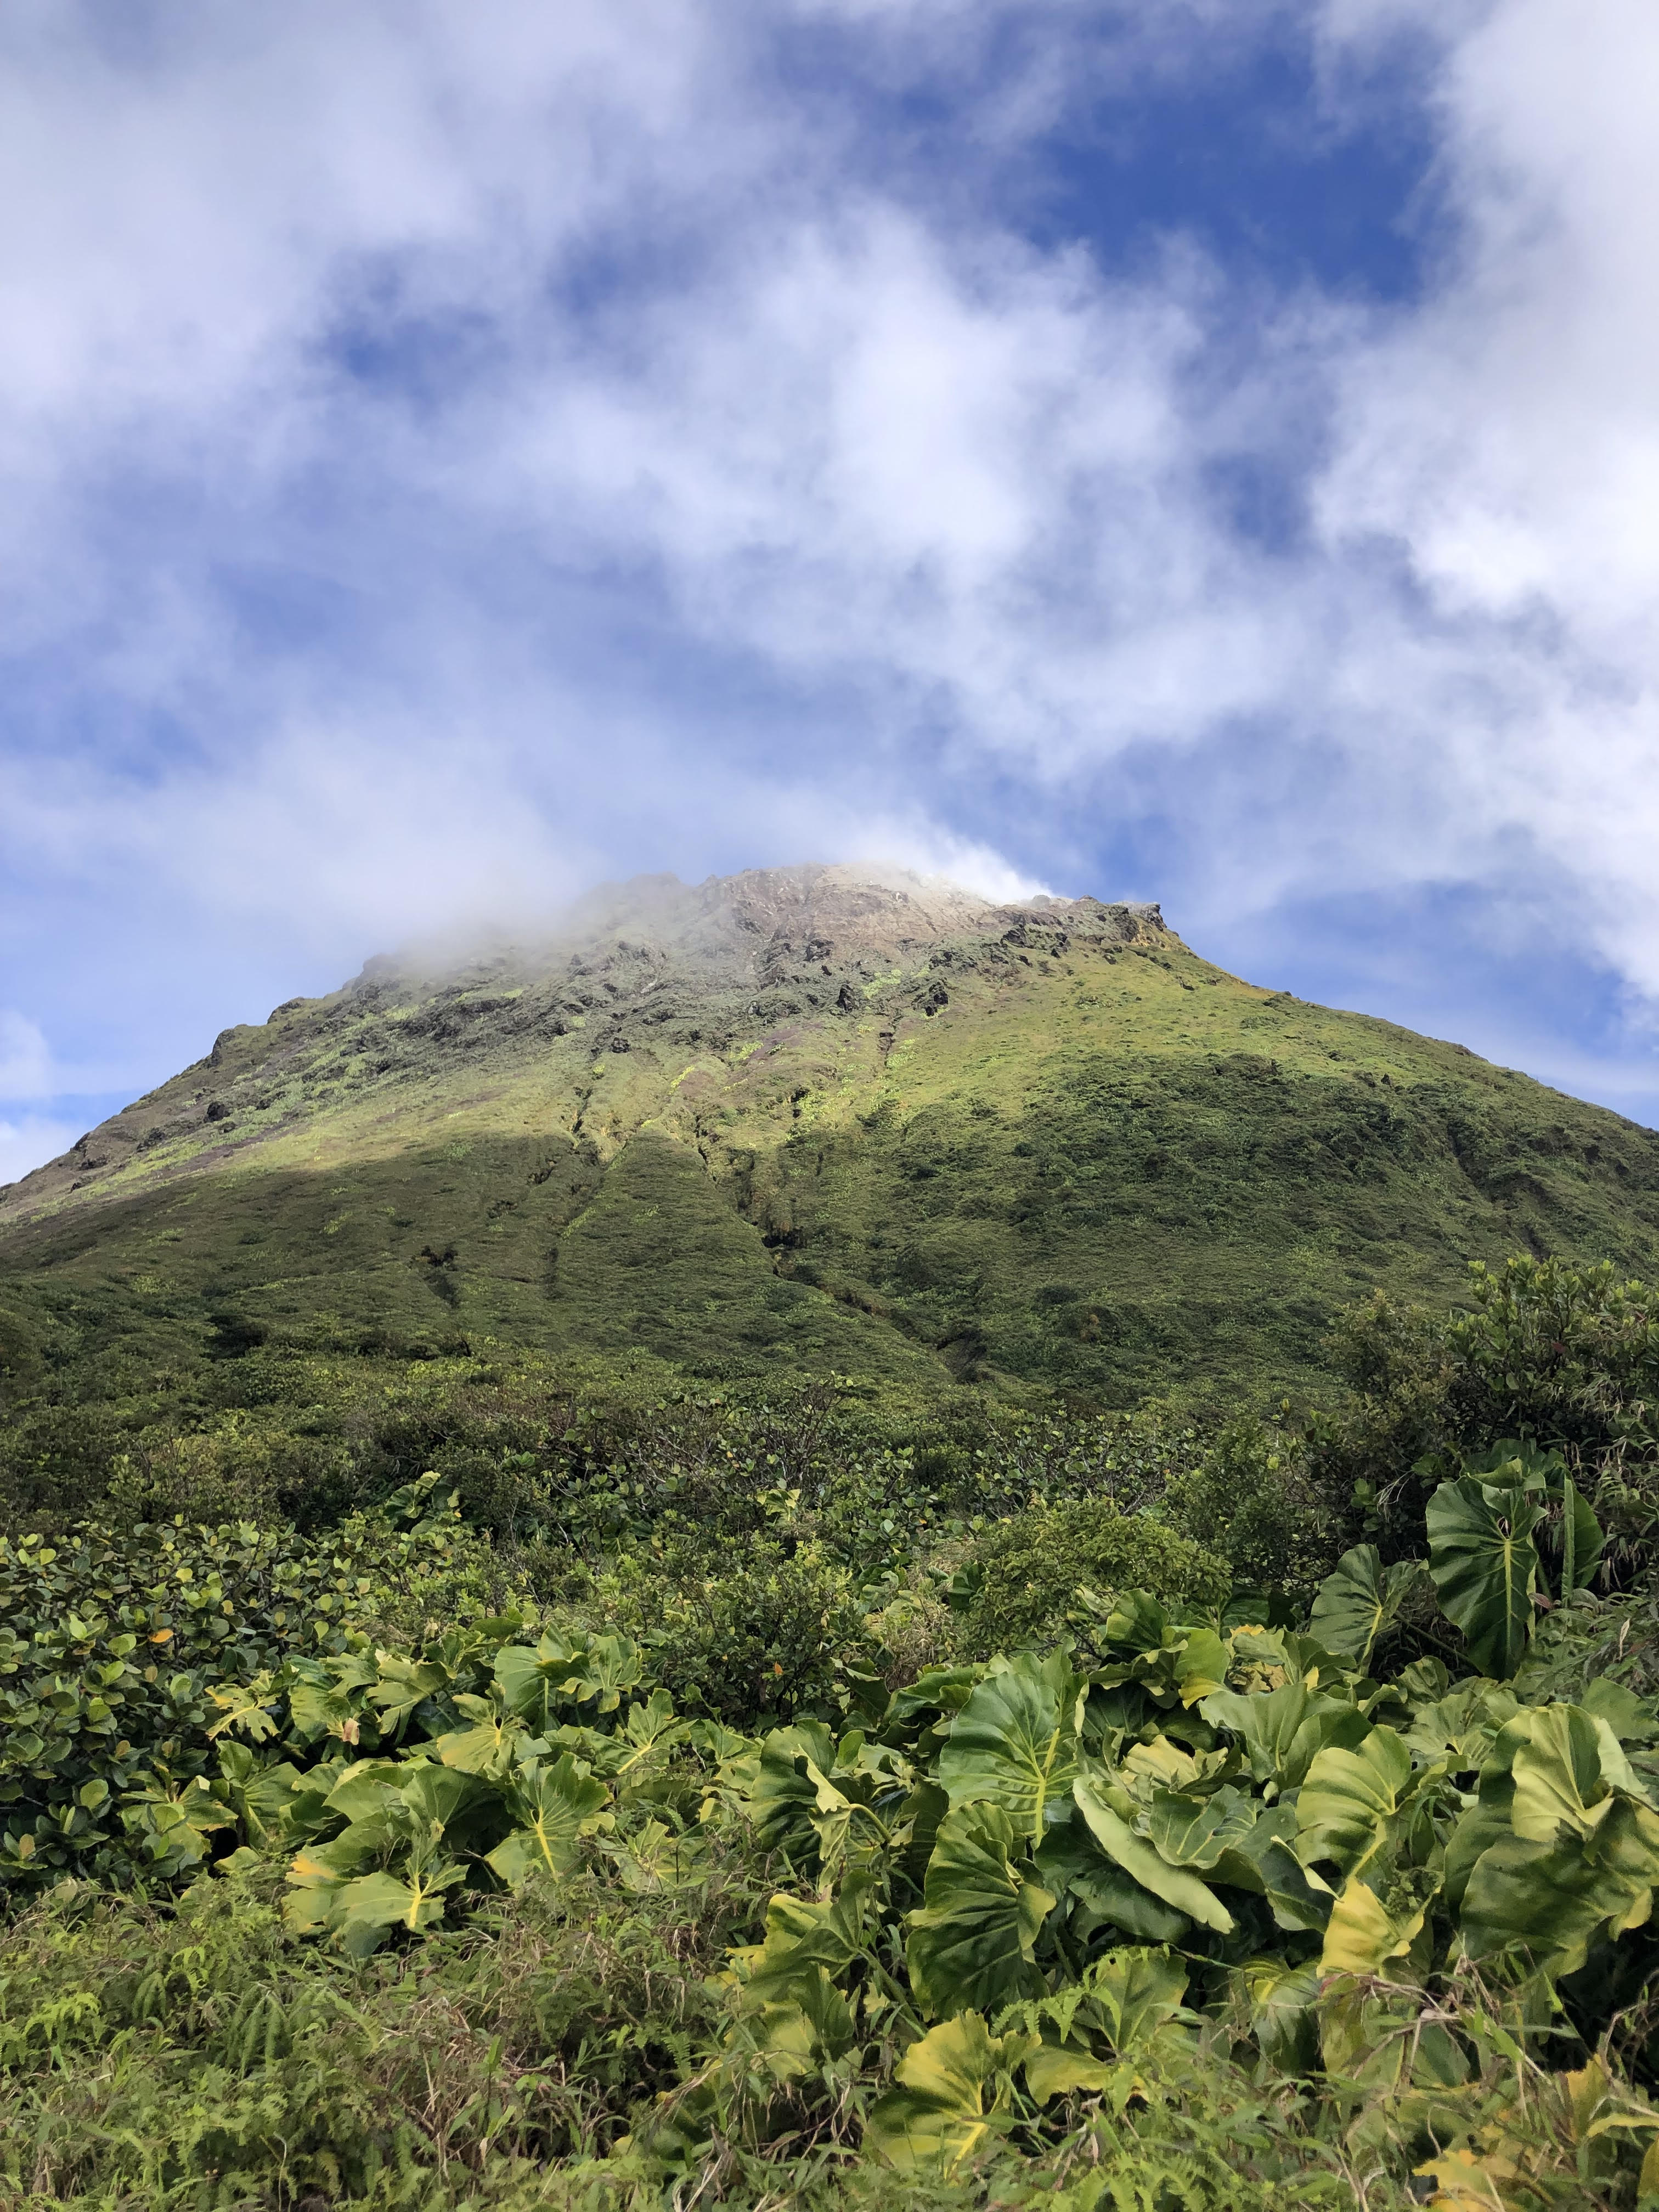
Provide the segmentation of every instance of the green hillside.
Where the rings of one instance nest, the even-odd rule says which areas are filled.
[[[1335,1310],[1377,1285],[1433,1301],[1455,1295],[1468,1259],[1565,1251],[1649,1273],[1659,1252],[1659,1136],[1446,1044],[1251,986],[1203,961],[1147,909],[1065,900],[999,908],[935,882],[846,867],[762,872],[696,888],[653,878],[597,897],[556,938],[453,965],[378,961],[343,990],[223,1034],[210,1055],[0,1196],[0,1321],[13,1365],[197,1356],[266,1340],[319,1349],[440,1350],[489,1339],[570,1354],[644,1351],[706,1376],[836,1372],[927,1388],[967,1380],[1127,1406],[1154,1389],[1205,1393],[1317,1382],[1322,1338]]]
[[[1243,984],[1191,953],[1151,909],[1053,900],[1002,908],[915,878],[800,870],[601,894],[544,944],[373,963],[342,992],[279,1008],[0,1197],[0,2202],[21,2207],[473,2212],[1174,2212],[1659,2206],[1659,1326],[1642,1281],[1651,1275],[1659,1225],[1659,1137],[1438,1042]]]

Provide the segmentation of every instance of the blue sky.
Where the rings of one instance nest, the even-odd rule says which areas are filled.
[[[1449,1036],[1640,1119],[1659,1123],[1659,376],[1657,17],[1637,0],[1571,12],[1539,0],[472,0],[224,9],[206,0],[23,0],[0,21],[0,1180],[18,1174],[275,1002],[330,987],[400,939],[536,918],[593,879],[669,867],[686,877],[805,858],[895,857],[982,885],[1155,897],[1197,949],[1255,978]]]

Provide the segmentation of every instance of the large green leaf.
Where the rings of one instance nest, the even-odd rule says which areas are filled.
[[[463,1693],[453,1699],[457,1708],[470,1725],[440,1735],[433,1746],[444,1765],[461,1771],[500,1779],[509,1771],[526,1738],[525,1728],[515,1716],[501,1713],[489,1698]]]
[[[842,1808],[847,1801],[828,1778],[836,1761],[837,1747],[826,1727],[817,1720],[805,1719],[791,1727],[770,1731],[763,1743],[752,1787],[746,1798],[747,1809],[755,1824],[757,1844],[763,1852],[781,1850],[799,1863],[816,1864],[820,1841],[814,1815]]]
[[[378,1652],[379,1680],[369,1688],[369,1698],[379,1711],[382,1741],[394,1741],[399,1738],[419,1707],[444,1690],[453,1680],[449,1668],[439,1662],[417,1661],[386,1651]]]
[[[1156,1651],[1163,1645],[1169,1632],[1169,1619],[1162,1606],[1148,1592],[1138,1589],[1119,1593],[1096,1635],[1102,1652],[1114,1657],[1125,1657]]]
[[[465,1879],[465,1869],[459,1863],[428,1856],[424,1863],[405,1865],[403,1879],[385,1869],[362,1875],[343,1873],[326,1851],[298,1854],[292,1864],[283,1917],[292,1933],[330,1934],[354,1957],[368,1956],[394,1926],[420,1931],[441,1920],[448,1893]]]
[[[1443,1612],[1464,1632],[1471,1663],[1482,1673],[1507,1680],[1520,1666],[1532,1628],[1539,1562],[1533,1535],[1543,1518],[1543,1509],[1523,1491],[1495,1486],[1469,1476],[1441,1485],[1428,1502],[1425,1516],[1430,1549],[1430,1571]]]
[[[1610,1676],[1602,1675],[1588,1684],[1577,1699],[1580,1709],[1605,1722],[1620,1745],[1632,1741],[1643,1745],[1650,1744],[1659,1734],[1659,1718],[1626,1686]]]
[[[1079,1775],[1073,1785],[1074,1802],[1103,1850],[1146,1890],[1192,1919],[1222,1934],[1231,1934],[1235,1924],[1232,1917],[1212,1890],[1194,1874],[1167,1864],[1152,1844],[1138,1835],[1109,1802],[1103,1778],[1092,1774]]]
[[[1164,1790],[1154,1790],[1146,1833],[1162,1857],[1171,1865],[1205,1873],[1213,1872],[1229,1850],[1237,1848],[1257,1819],[1257,1804],[1231,1786],[1224,1786],[1206,1797]]]
[[[1446,1840],[1444,1854],[1445,1894],[1453,1911],[1461,1910],[1464,1893],[1476,1863],[1492,1844],[1511,1834],[1510,1819],[1514,1793],[1513,1762],[1517,1753],[1529,1741],[1531,1729],[1537,1717],[1535,1709],[1518,1709],[1497,1729],[1479,1772],[1477,1802],[1462,1813]]]
[[[1297,1854],[1306,1865],[1333,1862],[1346,1876],[1363,1873],[1387,1852],[1397,1834],[1397,1816],[1413,1788],[1413,1769],[1410,1748],[1393,1729],[1380,1726],[1373,1729],[1356,1750],[1328,1746],[1315,1757],[1297,1799]]]
[[[1235,1886],[1265,1897],[1278,1927],[1287,1931],[1316,1932],[1325,1927],[1334,1902],[1334,1891],[1315,1871],[1304,1867],[1295,1852],[1297,1826],[1296,1804],[1292,1802],[1266,1808],[1249,1831],[1225,1851],[1213,1871],[1213,1881],[1221,1887]]]
[[[1570,1477],[1563,1481],[1560,1533],[1562,1565],[1560,1586],[1563,1595],[1589,1586],[1601,1559],[1606,1539],[1595,1514]]]
[[[259,1766],[245,1746],[222,1742],[218,1759],[230,1802],[240,1816],[245,1834],[256,1842],[270,1843],[295,1835],[295,1814],[304,1796],[307,1777],[291,1764],[284,1762]]]
[[[444,1915],[447,1893],[465,1878],[463,1866],[449,1862],[423,1869],[406,1868],[404,1880],[384,1871],[356,1879],[343,1887],[330,1923],[343,1948],[352,1957],[366,1957],[394,1927],[419,1932],[437,1923]]]
[[[622,1726],[611,1740],[615,1748],[611,1772],[623,1774],[690,1738],[692,1723],[676,1718],[672,1698],[663,1689],[656,1689],[647,1702],[630,1704]]]
[[[1552,1844],[1563,1828],[1576,1838],[1588,1838],[1613,1809],[1615,1789],[1631,1796],[1639,1794],[1637,1778],[1607,1723],[1577,1708],[1556,1705],[1530,1713],[1528,1739],[1515,1749],[1511,1767],[1510,1826],[1516,1836]]]
[[[1492,1486],[1540,1495],[1557,1487],[1567,1474],[1566,1462],[1558,1449],[1541,1450],[1531,1438],[1510,1438],[1498,1441],[1479,1455],[1464,1455],[1461,1461],[1464,1474]]]
[[[1480,1855],[1465,1888],[1459,1932],[1465,1952],[1478,1959],[1513,1947],[1557,1976],[1583,1966],[1591,1940],[1604,1928],[1613,1936],[1643,1922],[1651,1911],[1653,1887],[1659,1880],[1659,1816],[1620,1797],[1588,1840],[1564,1830],[1552,1844],[1510,1834],[1500,1837]]]
[[[1091,1963],[1082,1978],[1085,1993],[1099,2006],[1112,2046],[1121,2055],[1130,2053],[1151,2040],[1182,2005],[1188,1979],[1185,1965],[1166,1952],[1137,1948],[1115,1951]]]
[[[636,1894],[651,1895],[706,1883],[708,1874],[709,1837],[695,1830],[681,1831],[653,1817],[621,1842],[610,1840],[599,1847],[614,1864],[623,1886]]]
[[[487,1863],[508,1887],[517,1891],[534,1873],[559,1877],[569,1873],[579,1861],[580,1838],[608,1807],[609,1793],[603,1784],[580,1773],[568,1753],[550,1769],[531,1767],[520,1771],[507,1801],[514,1825],[510,1833],[484,1856]]]
[[[763,2002],[744,2016],[744,2026],[766,2071],[781,2081],[788,2082],[844,2054],[856,2040],[856,2027],[850,2005],[822,1967],[811,1967],[799,1977],[790,1996]]]
[[[1332,1654],[1351,1659],[1362,1668],[1368,1662],[1376,1638],[1397,1619],[1402,1603],[1422,1571],[1416,1562],[1398,1562],[1384,1571],[1376,1547],[1363,1543],[1346,1552],[1320,1588],[1314,1602],[1310,1625],[1310,1634]]]
[[[1132,2057],[1155,2041],[1182,2004],[1188,1978],[1185,1966],[1166,1951],[1137,1948],[1112,1951],[1089,1963],[1079,1978],[1048,1996],[1015,2006],[998,2020],[1000,2029],[1017,2025],[1043,2039],[1024,2062],[1028,2089],[1039,2104],[1077,2089],[1097,2093],[1133,2081],[1111,2063]]]
[[[384,1817],[389,1805],[401,1796],[414,1771],[405,1761],[377,1759],[354,1762],[338,1778],[326,1795],[325,1809],[351,1823]]]
[[[1316,1963],[1292,1966],[1283,1957],[1268,1957],[1252,1960],[1239,1971],[1239,1980],[1250,2008],[1250,2030],[1263,2056],[1283,2074],[1299,2075],[1311,2072],[1318,2054],[1317,2007],[1321,1972]]]
[[[1028,2092],[1038,2105],[1045,2105],[1056,2096],[1079,2091],[1093,2094],[1112,2088],[1123,2075],[1133,2079],[1128,2069],[1121,2069],[1120,2063],[1098,2059],[1085,2051],[1052,2043],[1042,2043],[1024,2059],[1024,2073]]]
[[[1008,1814],[1018,1836],[1040,1839],[1047,1821],[1068,1805],[1077,1762],[1077,1708],[1086,1683],[1072,1671],[1063,1653],[1040,1662],[1033,1653],[1021,1653],[1007,1667],[980,1682],[953,1723],[936,1775],[955,1808],[975,1803],[994,1803]]]
[[[1225,1686],[1231,1660],[1228,1646],[1215,1630],[1200,1626],[1188,1630],[1173,1665],[1174,1681],[1183,1708],[1188,1708]]]
[[[1191,1919],[1146,1889],[1102,1850],[1081,1815],[1051,1826],[1033,1859],[1041,1881],[1054,1891],[1079,1940],[1086,1942],[1103,1927],[1147,1943],[1178,1942],[1190,1931]]]
[[[487,1830],[501,1802],[498,1790],[471,1773],[419,1759],[402,1765],[401,1808],[394,1814],[398,1824],[423,1846],[446,1839],[454,1847],[476,1848],[481,1830]]]
[[[787,1893],[775,1894],[769,1904],[763,1943],[732,1951],[732,1965],[749,1999],[761,2002],[799,1998],[811,1977],[821,1971],[836,1981],[870,1941],[873,1878],[866,1869],[850,1873],[833,1900],[803,1899]]]
[[[877,2101],[866,2127],[864,2143],[905,2174],[951,2172],[987,2142],[1011,2094],[1012,2073],[1033,2048],[1033,2039],[1016,2033],[994,2039],[978,2012],[967,2011],[931,2030],[906,2053],[896,2070],[896,2087]]]
[[[913,1988],[925,2011],[936,2017],[968,2007],[990,2007],[1004,2003],[1030,1990],[1037,1978],[1033,1963],[1035,1939],[1056,1899],[1012,1862],[1022,1839],[1010,1818],[998,1805],[983,1803],[957,1807],[941,1824],[927,1869],[922,1908],[909,1916],[906,1954]]]
[[[1328,1743],[1356,1743],[1364,1737],[1370,1724],[1351,1701],[1323,1695],[1302,1680],[1292,1680],[1268,1692],[1218,1692],[1205,1698],[1198,1709],[1204,1720],[1237,1737],[1250,1766],[1252,1779],[1281,1791],[1299,1786],[1316,1753]]]
[[[1486,1680],[1475,1678],[1462,1682],[1442,1697],[1418,1706],[1404,1735],[1414,1757],[1425,1765],[1445,1759],[1449,1772],[1460,1773],[1484,1767],[1498,1730],[1516,1714],[1518,1704],[1514,1692]]]
[[[616,1711],[623,1692],[639,1684],[643,1667],[636,1647],[625,1637],[606,1635],[569,1641],[546,1634],[534,1648],[510,1644],[498,1650],[494,1661],[495,1680],[508,1708],[542,1732],[551,1726],[556,1711],[562,1703],[590,1704],[601,1714]]]

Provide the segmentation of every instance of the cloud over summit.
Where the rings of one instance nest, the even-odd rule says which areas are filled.
[[[4,358],[0,360],[0,580],[9,710],[0,731],[1,989],[66,1058],[123,1059],[137,1086],[180,1057],[170,1018],[202,1029],[342,972],[398,935],[544,908],[597,875],[885,851],[1001,881],[1159,895],[1200,943],[1315,915],[1334,946],[1336,901],[1458,898],[1469,944],[1569,935],[1599,975],[1613,1025],[1659,992],[1654,852],[1658,287],[1644,244],[1659,193],[1650,128],[1659,31],[1632,0],[1571,20],[1534,0],[1435,10],[1402,0],[1240,8],[834,4],[326,9],[307,0],[280,13],[25,5],[0,25]],[[1387,147],[1422,143],[1418,173],[1397,178]]]

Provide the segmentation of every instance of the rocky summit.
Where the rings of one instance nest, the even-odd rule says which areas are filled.
[[[1455,1292],[1468,1261],[1523,1249],[1607,1258],[1648,1273],[1659,1252],[1659,1136],[1441,1042],[1239,981],[1188,949],[1153,906],[1048,896],[1007,905],[892,867],[817,866],[750,872],[694,886],[654,876],[594,892],[537,939],[380,957],[328,998],[290,1000],[0,1194],[0,1340],[15,1360],[117,1359],[124,1347],[198,1355],[266,1340],[419,1352],[494,1339],[583,1355],[648,1354],[704,1376],[799,1370],[881,1380],[1050,1387],[1089,1402],[1131,1403],[1147,1389],[1316,1381],[1334,1313],[1375,1287],[1438,1299]]]

